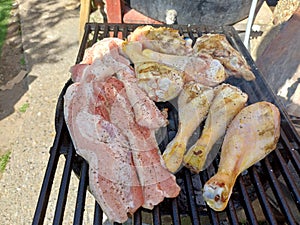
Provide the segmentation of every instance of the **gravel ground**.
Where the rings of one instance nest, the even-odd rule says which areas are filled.
[[[32,0],[28,1],[19,0],[19,10],[21,25],[22,39],[28,74],[24,80],[16,85],[11,90],[1,91],[1,104],[6,101],[10,103],[10,107],[6,107],[2,113],[7,116],[0,120],[1,133],[0,148],[4,151],[11,151],[11,159],[0,181],[0,225],[14,225],[31,224],[49,156],[49,150],[52,145],[55,133],[54,128],[54,119],[56,103],[60,92],[69,77],[69,67],[74,64],[78,50],[78,33],[79,10],[65,10],[66,1]],[[71,179],[70,192],[75,191],[78,184],[76,179]],[[44,224],[52,224],[52,215],[50,211]],[[25,104],[29,105],[25,113],[19,112],[18,109]],[[50,200],[50,206],[54,209],[56,194]],[[75,208],[66,206],[66,215],[74,215],[67,210]],[[70,224],[67,217],[63,224]],[[69,204],[75,204],[71,197]],[[91,208],[87,204],[87,211]],[[89,217],[84,219],[88,221]]]

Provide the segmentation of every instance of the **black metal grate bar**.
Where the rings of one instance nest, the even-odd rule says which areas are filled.
[[[270,182],[271,187],[280,207],[282,211],[282,213],[284,213],[289,223],[289,224],[293,225],[292,224],[296,225],[296,221],[291,212],[288,204],[283,196],[285,196],[282,190],[275,174],[274,175],[274,170],[273,170],[269,161],[267,157],[263,160],[263,164],[265,164],[266,171],[268,171],[268,174],[272,182]]]
[[[188,199],[190,213],[193,225],[199,225],[200,223],[199,217],[196,206],[194,198],[193,183],[192,185],[191,173],[186,169],[184,169],[185,179],[186,182],[185,183],[187,191],[187,201]]]
[[[171,212],[173,213],[171,213],[173,224],[174,225],[181,225],[180,216],[179,210],[178,207],[177,199],[172,199],[172,203],[171,204],[172,208],[170,209],[172,209]]]
[[[84,211],[85,201],[87,191],[88,181],[88,163],[85,161],[82,162],[82,163],[80,175],[80,179],[78,188],[76,204],[75,212],[74,217],[74,225],[80,225],[82,224]]]
[[[258,196],[258,198],[261,204],[262,210],[263,210],[267,220],[270,224],[274,224],[275,225],[277,224],[276,219],[272,210],[270,203],[269,203],[267,195],[265,191],[264,185],[263,185],[261,180],[260,179],[256,168],[254,167],[253,167],[249,170],[250,174],[250,175],[254,181],[256,192]]]
[[[138,225],[142,225],[142,224],[141,209],[140,209],[134,214],[133,219],[134,224]]]
[[[94,218],[94,225],[101,225],[103,221],[103,212],[98,203],[96,201],[95,203]]]
[[[283,141],[282,142],[284,146],[284,149],[288,149],[288,153],[290,153],[290,160],[294,166],[295,169],[298,174],[300,174],[300,157],[298,152],[295,152],[298,150],[294,148],[288,138],[285,132],[281,129],[281,132],[280,137]]]
[[[159,206],[155,206],[152,211],[153,223],[154,224],[160,225],[162,224],[161,219],[161,215],[160,211]]]
[[[252,82],[246,82],[241,79],[230,78],[228,82],[239,87],[248,94],[249,98],[248,104],[263,100],[271,102],[277,105],[281,114],[281,136],[276,150],[258,164],[248,169],[245,174],[238,177],[234,190],[235,196],[231,198],[226,209],[222,212],[215,212],[204,204],[197,194],[199,191],[193,182],[198,181],[202,186],[216,171],[219,157],[204,171],[197,175],[190,173],[187,169],[183,169],[176,178],[183,182],[182,193],[186,198],[168,199],[151,210],[139,209],[132,217],[132,224],[141,225],[145,223],[151,223],[155,225],[165,224],[163,219],[167,216],[172,219],[172,224],[177,225],[186,224],[182,217],[188,217],[192,225],[209,224],[217,225],[224,224],[232,224],[236,225],[244,223],[256,225],[261,223],[257,214],[257,207],[262,210],[265,222],[272,225],[288,224],[293,225],[298,223],[300,203],[299,183],[300,161],[299,151],[300,139],[281,103],[277,98],[256,66],[249,53],[244,46],[237,33],[232,27],[222,27],[187,25],[163,25],[178,29],[183,36],[191,38],[193,42],[204,33],[224,33],[228,40],[244,57],[256,76],[256,80]],[[79,179],[73,224],[83,224],[85,209],[86,194],[88,190],[88,165],[81,157],[77,156],[71,142],[66,125],[63,118],[63,96],[67,88],[73,82],[69,80],[64,87],[58,100],[55,119],[56,133],[53,146],[50,150],[50,156],[32,224],[36,225],[43,224],[55,174],[60,155],[65,155],[66,160],[60,186],[53,224],[62,224],[72,169]],[[126,38],[139,24],[105,24],[87,23],[76,60],[79,64],[83,57],[85,49],[99,40],[110,36]],[[169,109],[169,117],[174,119],[167,128],[169,137],[162,141],[160,148],[164,148],[172,138],[178,126],[178,118],[177,111],[170,108],[167,102],[165,106]],[[93,224],[103,224],[103,212],[98,203],[95,203]],[[151,221],[146,221],[150,215]],[[259,200],[254,203],[253,199]],[[152,25],[158,27],[162,25]]]
[[[228,203],[228,205],[226,209],[227,213],[228,211],[228,216],[231,221],[231,224],[235,225],[239,225],[239,221],[236,213],[235,207],[232,201],[232,199],[230,199]]]
[[[257,219],[254,211],[252,206],[252,202],[248,194],[247,189],[245,185],[242,177],[239,177],[238,181],[240,192],[244,200],[243,202],[245,207],[245,213],[249,222],[254,225],[258,225]]]
[[[285,180],[288,187],[291,191],[291,193],[295,200],[296,204],[298,208],[299,211],[300,209],[300,194],[298,189],[293,178],[292,173],[289,169],[287,165],[280,152],[281,151],[275,151],[275,153],[279,161],[278,166],[279,164],[281,171],[282,169],[282,174]]]
[[[72,169],[72,163],[75,152],[71,141],[69,145],[69,150],[66,159],[66,161],[61,181],[61,186],[59,190],[58,200],[57,201],[55,213],[54,217],[53,224],[62,224],[64,211],[67,198],[69,185]]]
[[[46,212],[50,195],[51,190],[59,158],[60,153],[60,149],[62,142],[62,137],[64,132],[66,132],[66,127],[63,116],[61,114],[61,109],[63,105],[62,99],[65,92],[68,86],[65,86],[62,91],[59,97],[56,110],[55,121],[55,125],[56,133],[53,145],[50,150],[50,156],[46,170],[38,201],[32,224],[37,225],[43,224],[44,219]]]

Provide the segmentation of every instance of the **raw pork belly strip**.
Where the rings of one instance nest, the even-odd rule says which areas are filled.
[[[65,119],[77,153],[89,162],[89,184],[91,191],[99,204],[110,220],[120,222],[125,222],[128,218],[127,213],[133,214],[143,203],[143,197],[142,192],[135,169],[133,165],[131,154],[126,138],[120,132],[120,130],[104,118],[107,113],[102,104],[100,96],[94,96],[93,83],[75,83],[68,88],[65,97]]]
[[[166,125],[167,121],[165,115],[157,109],[154,102],[142,91],[138,87],[133,69],[127,64],[128,60],[121,55],[113,40],[104,40],[108,47],[104,49],[106,53],[94,52],[90,49],[83,64],[77,64],[71,68],[72,78],[75,83],[68,88],[65,97],[65,118],[77,153],[87,160],[90,167],[89,176],[89,185],[94,196],[111,221],[126,222],[128,213],[132,214],[142,205],[149,209],[163,201],[164,197],[176,197],[179,193],[180,189],[176,182],[175,176],[169,173],[162,165],[163,160],[160,155],[154,135],[154,130]],[[101,51],[100,47],[93,50]],[[118,79],[113,75],[117,75]]]
[[[111,105],[111,110],[110,114],[112,122],[122,130],[129,140],[132,149],[133,159],[138,175],[140,182],[143,188],[144,202],[143,207],[151,209],[156,205],[163,201],[164,197],[175,197],[180,193],[180,188],[176,183],[175,176],[170,173],[162,164],[162,159],[159,152],[153,130],[141,126],[136,123],[134,118],[134,114],[127,96],[125,88],[122,82],[116,79],[111,78],[107,82],[111,83],[112,87],[105,90],[115,93],[115,100]],[[106,95],[112,95],[111,93]]]

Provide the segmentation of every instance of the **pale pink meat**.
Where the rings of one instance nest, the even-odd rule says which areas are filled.
[[[119,47],[123,44],[124,40],[118,38],[108,37],[110,38],[105,38],[100,41],[97,42],[89,48],[86,49],[83,58],[84,59],[80,62],[83,64],[92,64],[96,58],[103,58],[106,54],[111,55],[118,61],[124,64],[128,64],[128,59],[124,58],[125,54],[122,53],[122,49]]]
[[[70,71],[71,73],[71,77],[74,82],[79,82],[84,76],[92,74],[98,76],[98,80],[100,79],[105,80],[108,76],[112,76],[116,71],[121,70],[129,66],[130,62],[125,56],[125,54],[122,54],[121,46],[123,42],[123,40],[116,38],[106,38],[97,42],[91,47],[86,50],[83,59],[80,63],[75,65],[71,67]]]
[[[120,55],[120,51],[116,51],[114,43],[106,40],[105,43],[112,47],[104,48],[105,54],[101,54],[101,48],[94,48],[95,54],[91,50],[87,53],[98,57],[86,57],[85,64],[79,64],[71,67],[72,79],[75,83],[69,86],[64,97],[65,103],[64,108],[65,120],[77,153],[83,157],[89,163],[89,186],[98,203],[111,221],[122,222],[127,220],[128,214],[132,214],[141,206],[151,208],[161,202],[166,197],[176,197],[179,193],[180,189],[176,182],[176,178],[163,167],[153,130],[166,125],[166,117],[137,85],[135,75],[126,58]]]
[[[170,173],[162,164],[163,161],[161,157],[153,131],[136,123],[134,118],[134,114],[127,96],[125,88],[122,82],[117,80],[111,81],[112,87],[107,89],[106,90],[112,93],[108,95],[111,95],[115,94],[115,100],[109,103],[111,108],[110,115],[111,121],[124,132],[123,134],[127,137],[131,146],[133,156],[133,160],[137,171],[140,183],[142,185],[143,189],[144,202],[143,207],[150,209],[161,202],[166,197],[170,198],[175,197],[179,194],[180,188],[176,182],[175,176]]]
[[[122,70],[117,73],[118,78],[123,82],[126,93],[128,97],[129,102],[133,109],[135,117],[135,120],[139,125],[144,126],[152,130],[156,130],[167,125],[168,121],[167,118],[167,112],[162,112],[157,108],[155,104],[148,96],[145,91],[144,91],[138,87],[137,80],[134,73],[133,69],[131,70]]]
[[[94,89],[95,86],[103,86],[100,88],[105,89],[105,83],[97,82],[98,83],[88,82],[86,83],[74,83],[68,88],[64,98],[65,118],[67,125],[77,153],[87,160],[89,167],[89,183],[90,189],[99,204],[110,220],[118,222],[125,222],[128,218],[127,213],[133,214],[144,202],[141,188],[132,159],[128,141],[121,133],[121,131],[108,120],[109,110],[105,107],[105,97],[101,93]]]

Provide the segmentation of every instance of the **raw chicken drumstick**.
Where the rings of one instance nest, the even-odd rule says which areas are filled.
[[[226,206],[231,195],[234,184],[238,175],[245,170],[268,155],[271,151],[275,149],[280,135],[280,114],[278,108],[274,105],[268,102],[259,102],[243,108],[238,115],[233,120],[229,126],[223,142],[219,167],[217,173],[206,182],[204,186],[203,195],[204,199],[211,208],[217,211],[222,211]]]
[[[204,119],[206,116],[214,96],[213,88],[201,85],[201,84],[193,82],[188,82],[184,87],[178,98],[178,108],[179,120],[178,131],[175,137],[167,146],[163,154],[164,161],[167,168],[170,172],[174,173],[180,168],[184,154],[186,150],[186,146],[188,141],[190,137],[194,131]]]
[[[198,140],[188,151],[184,157],[183,164],[193,172],[198,173],[203,170],[205,165],[212,161],[215,155],[210,156],[208,160],[207,157],[216,141],[224,135],[226,131],[228,125],[237,113],[244,107],[246,102],[247,102],[248,96],[239,89],[238,88],[228,84],[223,84],[215,87],[215,97],[211,105],[201,136]]]

